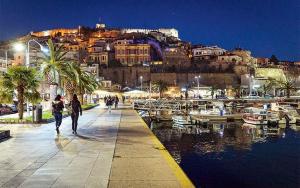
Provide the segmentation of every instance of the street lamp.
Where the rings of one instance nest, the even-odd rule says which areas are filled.
[[[197,81],[198,97],[200,96],[200,83],[199,85],[200,79],[200,74],[199,76],[195,76],[195,78]]]
[[[250,91],[249,89],[250,93],[249,96],[253,95],[252,94],[253,86],[253,80],[254,76],[252,75],[251,74],[250,78],[249,82],[250,81],[249,87],[250,85]]]
[[[45,47],[42,45],[37,41],[33,39],[32,39],[28,41],[26,46],[27,46],[26,50],[24,44],[20,43],[15,44],[14,46],[15,50],[19,51],[23,51],[25,48],[25,53],[26,59],[25,63],[26,67],[29,67],[30,65],[30,43],[34,43],[33,42],[39,45],[41,51],[45,53],[49,52],[49,50]],[[29,102],[27,99],[27,112],[29,116],[30,114],[29,106]]]
[[[30,56],[30,43],[34,42],[35,43],[39,45],[41,51],[45,53],[48,53],[49,51],[47,48],[42,45],[37,41],[33,39],[32,39],[27,42],[26,57],[26,66],[29,67],[30,65],[30,58],[29,60]]]
[[[24,49],[24,45],[23,45],[20,43],[15,43],[17,44],[13,44],[13,49],[8,49],[4,50],[5,54],[5,59],[6,69],[6,73],[8,69],[8,51],[13,50],[19,52],[19,51],[23,51]]]
[[[143,82],[143,76],[140,76],[141,88],[141,92],[142,90],[142,88],[143,84],[142,86]]]

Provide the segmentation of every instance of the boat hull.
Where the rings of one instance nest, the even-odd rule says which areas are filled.
[[[259,121],[251,120],[244,118],[243,117],[243,121],[248,124],[257,125],[267,125],[268,123],[268,121],[267,120]]]

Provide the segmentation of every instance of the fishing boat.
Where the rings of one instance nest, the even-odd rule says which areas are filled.
[[[232,114],[228,112],[224,109],[214,108],[207,110],[201,110],[196,113],[195,112],[188,114],[190,115],[192,120],[198,122],[198,121],[202,122],[203,120],[214,121],[218,121],[225,122],[230,121],[241,120],[242,114]]]
[[[256,125],[264,125],[273,124],[277,124],[279,123],[279,119],[277,115],[276,117],[276,114],[268,113],[266,110],[252,107],[248,107],[250,108],[245,108],[245,112],[242,118],[245,123]]]

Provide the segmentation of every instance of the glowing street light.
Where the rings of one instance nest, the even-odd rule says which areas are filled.
[[[25,48],[24,44],[20,43],[15,43],[13,46],[15,51],[18,52],[24,51],[25,49]]]
[[[12,45],[13,48],[12,49],[8,49],[4,50],[5,52],[5,57],[6,71],[7,73],[8,67],[8,51],[12,51],[11,50],[18,52],[23,51],[25,50],[25,46],[21,43],[16,43]]]

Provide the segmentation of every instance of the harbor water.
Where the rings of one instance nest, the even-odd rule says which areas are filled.
[[[300,127],[294,126],[288,126],[285,128],[272,128],[250,125],[239,123],[212,123],[196,127],[186,128],[181,128],[177,126],[172,126],[172,122],[164,122],[162,123],[153,123],[149,124],[153,132],[159,139],[192,181],[196,187],[209,188],[267,188],[295,188],[300,187]]]

